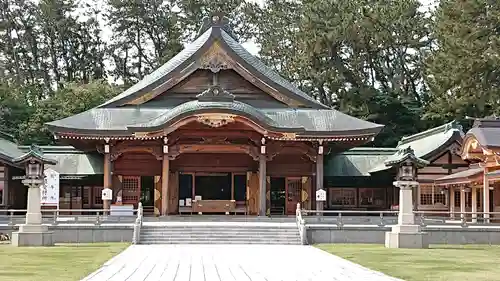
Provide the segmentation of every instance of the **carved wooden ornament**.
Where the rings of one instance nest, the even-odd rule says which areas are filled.
[[[203,114],[201,115],[197,115],[197,121],[200,123],[216,128],[221,127],[230,123],[231,123],[235,122],[234,118],[235,116],[234,115],[226,114]]]
[[[216,73],[224,69],[231,69],[232,67],[230,58],[217,42],[215,44],[200,58],[200,69],[208,69],[214,73]]]

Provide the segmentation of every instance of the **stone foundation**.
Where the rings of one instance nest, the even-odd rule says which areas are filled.
[[[11,239],[12,245],[17,247],[30,246],[54,246],[53,236],[53,232],[46,231],[48,232],[13,232]]]
[[[408,248],[421,249],[429,247],[429,243],[428,234],[424,232],[407,233],[401,232],[385,232],[385,248]]]
[[[11,237],[12,245],[17,247],[28,246],[53,246],[54,244],[53,236],[53,232],[48,231],[48,227],[44,225],[29,224],[19,225],[19,231],[13,232]]]

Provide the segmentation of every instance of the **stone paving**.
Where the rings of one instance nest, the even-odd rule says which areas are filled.
[[[280,245],[133,245],[120,254],[110,260],[99,269],[87,277],[82,281],[127,281],[155,281],[159,280],[172,281],[254,281],[258,280],[273,281],[301,281],[306,280],[323,281],[334,280],[338,281],[350,280],[389,281],[400,280],[366,268],[310,246]]]

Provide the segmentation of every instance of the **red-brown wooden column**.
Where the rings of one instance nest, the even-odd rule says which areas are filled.
[[[168,215],[169,211],[169,196],[168,192],[169,188],[168,189],[169,177],[169,161],[168,154],[169,150],[168,145],[168,139],[166,136],[164,139],[163,151],[162,168],[161,182],[162,180],[161,202],[161,214],[164,215]]]

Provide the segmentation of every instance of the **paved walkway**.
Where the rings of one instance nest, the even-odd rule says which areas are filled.
[[[293,281],[312,280],[316,281],[345,280],[394,281],[398,280],[355,264],[310,246],[253,245],[133,245],[120,254],[109,261],[96,271],[82,280],[89,281],[103,281],[107,280],[118,281],[137,281],[141,280],[154,281],[160,280],[173,281],[253,281],[259,280],[272,281]]]

